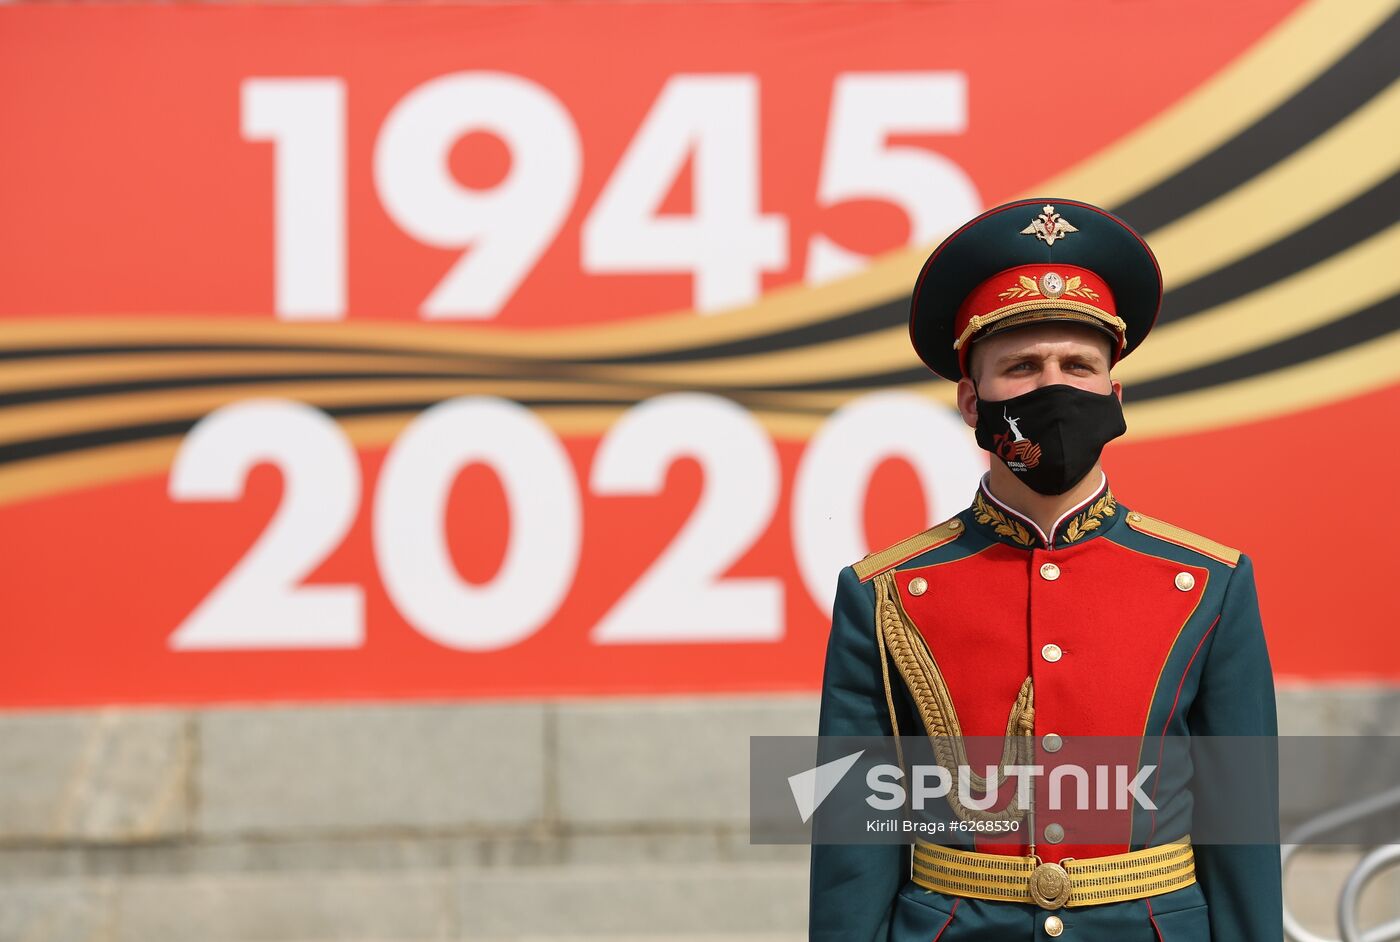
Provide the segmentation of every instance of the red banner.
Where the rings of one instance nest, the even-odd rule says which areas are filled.
[[[591,4],[373,8],[0,8],[0,349],[1,705],[817,689],[837,569],[966,505],[986,460],[931,379],[902,379],[915,360],[895,334],[914,264],[948,230],[985,206],[1042,189],[1140,211],[1178,301],[1136,413],[1125,368],[1130,435],[1105,452],[1110,482],[1124,503],[1239,547],[1255,559],[1276,668],[1283,677],[1400,677],[1397,602],[1382,595],[1397,512],[1351,492],[1355,454],[1400,457],[1377,426],[1400,406],[1392,332],[1300,357],[1286,344],[1331,322],[1266,323],[1251,313],[1286,276],[1251,264],[1357,194],[1329,191],[1315,212],[1262,231],[1247,199],[1311,153],[1254,131],[1364,48],[1378,16],[1355,11],[1262,87],[1256,79],[1301,40],[1317,10],[1292,4]],[[1382,236],[1330,246],[1318,265],[1359,261]],[[1349,132],[1346,113],[1307,132],[1321,142]],[[1224,191],[1212,191],[1233,145],[1245,154]],[[1359,546],[1315,552],[1336,526]],[[1374,121],[1372,95],[1358,89],[1355,120]],[[1334,312],[1337,320],[1367,316],[1364,297]],[[1190,232],[1227,233],[1220,250]]]

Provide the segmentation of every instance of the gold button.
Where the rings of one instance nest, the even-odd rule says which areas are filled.
[[[1043,646],[1041,650],[1042,657],[1049,662],[1056,662],[1062,657],[1062,649],[1056,644],[1050,643]]]
[[[959,530],[962,526],[962,522],[958,519],[952,519],[948,524],[949,529],[954,530]]]
[[[1063,841],[1064,837],[1064,830],[1062,826],[1056,823],[1051,823],[1046,826],[1044,830],[1044,836],[1047,843],[1057,844]]]
[[[1060,575],[1060,568],[1055,564],[1051,562],[1046,562],[1040,568],[1040,573],[1043,578],[1050,581],[1058,579]]]
[[[1063,742],[1062,737],[1054,732],[1045,734],[1042,740],[1043,748],[1048,752],[1052,753],[1057,752],[1062,748]]]
[[[1064,930],[1064,925],[1061,918],[1054,915],[1046,916],[1044,923],[1044,929],[1047,935],[1054,937],[1060,936]]]
[[[1195,583],[1194,577],[1190,572],[1182,571],[1175,576],[1174,583],[1177,588],[1182,591],[1189,591],[1194,587]]]
[[[921,577],[915,577],[910,582],[908,588],[911,595],[916,596],[920,596],[926,592],[928,585],[925,579]]]
[[[1129,521],[1134,523],[1141,522],[1142,518],[1142,514],[1135,512],[1129,512],[1128,517]]]

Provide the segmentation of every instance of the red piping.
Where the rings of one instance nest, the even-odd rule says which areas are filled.
[[[1164,749],[1164,737],[1179,702],[1181,690],[1184,685],[1184,681],[1201,647],[1218,624],[1220,616],[1218,614],[1216,619],[1204,634],[1196,646],[1180,678],[1171,709],[1159,736],[1159,748],[1158,765],[1159,771]],[[1156,809],[1152,813],[1152,828],[1149,838],[1149,843],[1155,834],[1156,820]],[[1154,806],[1160,775],[1154,779],[1152,796]]]
[[[951,912],[949,913],[948,918],[932,941],[933,942],[938,942],[938,940],[943,934],[947,927],[953,920],[955,916],[957,907],[961,901],[961,897],[955,899]]]

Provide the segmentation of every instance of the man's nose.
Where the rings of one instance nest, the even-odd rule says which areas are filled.
[[[1066,382],[1058,364],[1053,361],[1047,361],[1043,365],[1037,386],[1042,386],[1056,384],[1062,384]]]

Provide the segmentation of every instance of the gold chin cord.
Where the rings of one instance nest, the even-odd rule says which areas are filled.
[[[1031,809],[1020,807],[1018,794],[1002,810],[981,810],[967,807],[960,798],[964,768],[972,791],[986,793],[987,780],[971,770],[955,709],[945,682],[922,635],[912,623],[900,602],[893,569],[874,576],[877,642],[881,650],[887,700],[895,737],[899,736],[885,661],[886,651],[910,692],[932,744],[937,763],[948,772],[956,784],[947,798],[957,817],[965,821],[1021,821]],[[1030,764],[1033,758],[1034,707],[1032,678],[1028,676],[1022,685],[1009,714],[1001,758],[996,767],[996,781],[1004,781],[1006,766]],[[1033,831],[1030,836],[1032,856],[1035,852]]]

